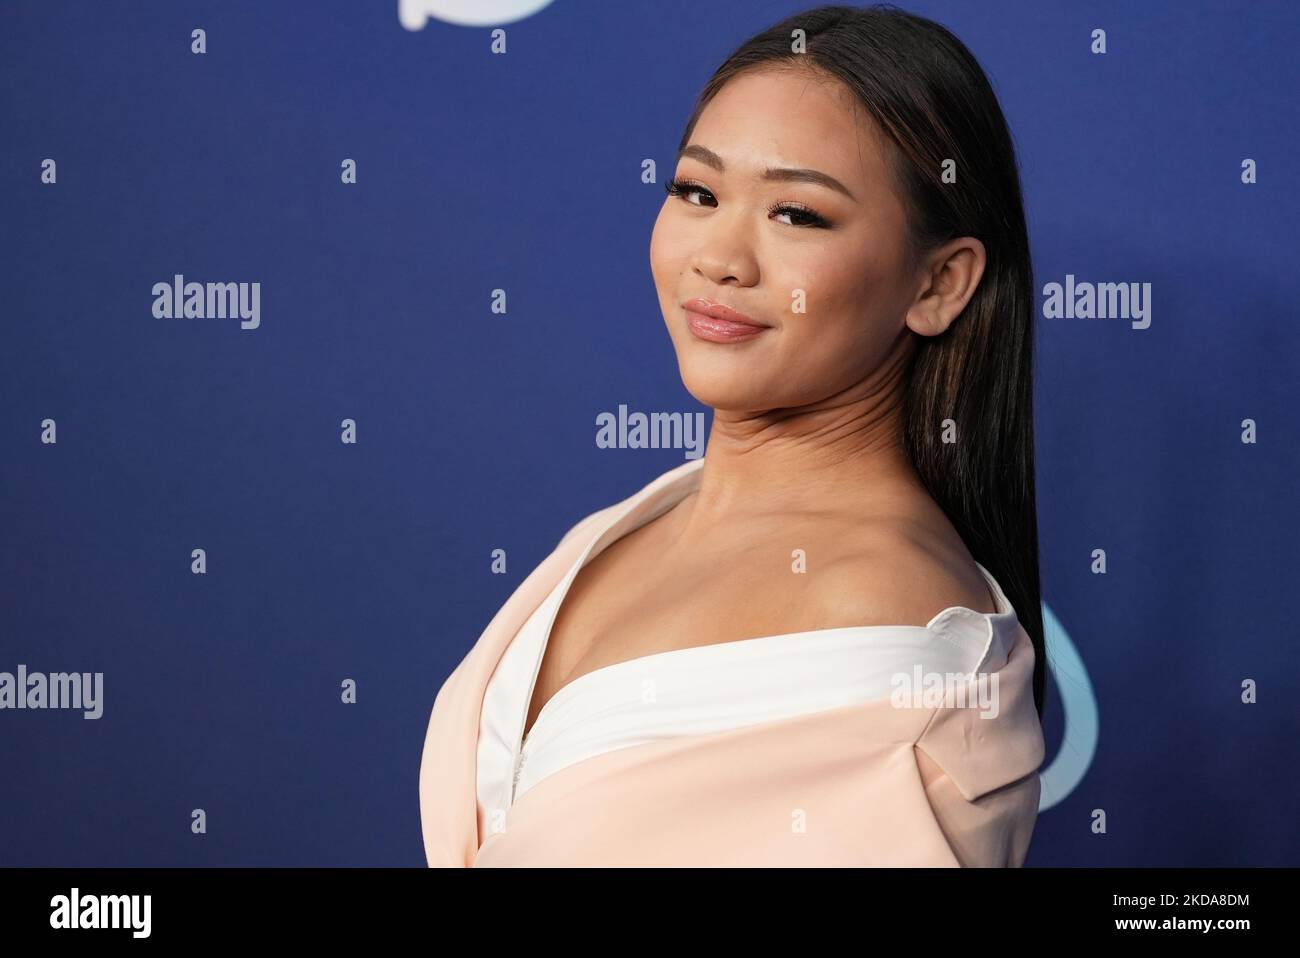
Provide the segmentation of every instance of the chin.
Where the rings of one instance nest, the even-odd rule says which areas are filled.
[[[684,366],[680,368],[681,379],[686,389],[698,402],[715,410],[734,411],[756,411],[765,408],[762,389],[757,388],[753,375],[729,374],[720,374],[716,371],[705,372]]]
[[[764,366],[771,366],[775,360],[760,355],[758,342],[729,345],[712,343],[698,339],[686,329],[671,332],[681,380],[688,392],[699,402],[714,409],[733,411],[762,410],[770,398],[768,385],[774,381],[763,372]]]

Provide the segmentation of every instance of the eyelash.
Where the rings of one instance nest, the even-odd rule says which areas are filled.
[[[792,225],[814,228],[830,228],[830,222],[811,209],[803,206],[786,203],[776,203],[767,209],[769,216],[780,211],[792,214],[792,220],[796,217],[804,217],[805,223],[793,222]],[[677,176],[665,184],[665,190],[669,196],[681,197],[685,203],[684,195],[696,192],[713,196],[711,192],[701,184]]]

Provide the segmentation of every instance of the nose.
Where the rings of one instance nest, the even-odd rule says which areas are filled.
[[[700,240],[693,257],[692,268],[696,274],[720,285],[752,286],[758,282],[758,265],[752,250],[745,241],[737,236],[737,228],[734,223],[729,226],[720,221],[725,218],[719,217]]]

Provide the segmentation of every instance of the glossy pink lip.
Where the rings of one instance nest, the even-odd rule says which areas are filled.
[[[751,339],[769,329],[768,325],[761,323],[730,307],[697,297],[683,303],[687,325],[691,332],[699,338],[713,342],[728,343]]]

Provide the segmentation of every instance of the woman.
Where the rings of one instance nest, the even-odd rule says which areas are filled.
[[[514,594],[438,693],[426,737],[419,784],[426,858],[433,865],[1021,865],[1038,811],[1044,661],[1037,555],[1031,400],[1031,269],[1016,164],[1007,126],[983,71],[957,39],[933,22],[895,10],[832,6],[796,15],[753,37],[728,58],[703,91],[682,138],[676,171],[650,241],[651,272],[685,387],[715,412],[705,456],[660,476],[634,495],[579,522]]]

